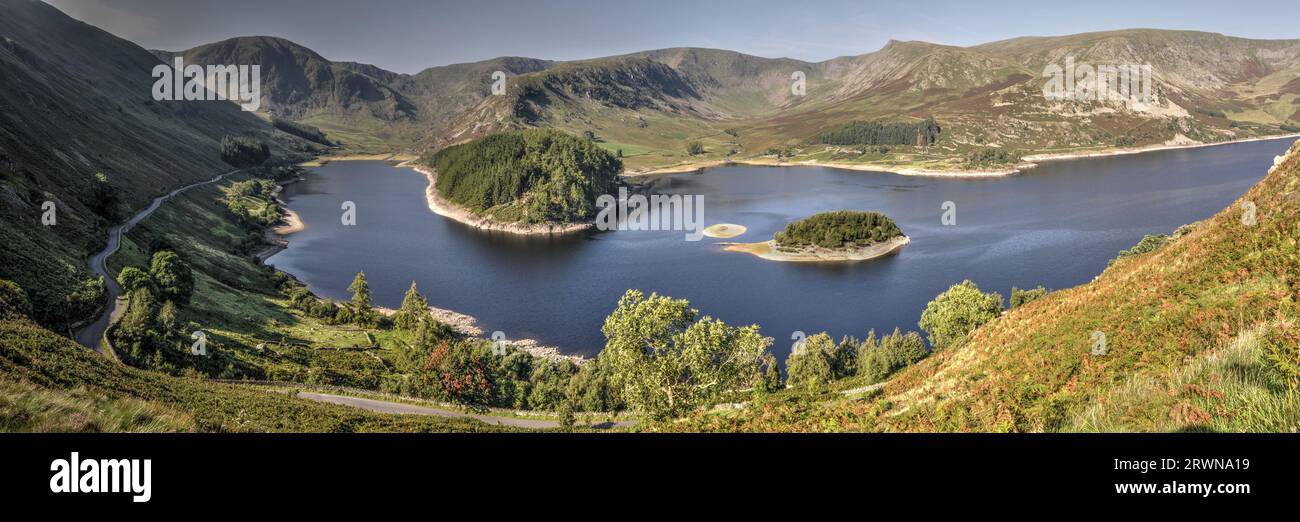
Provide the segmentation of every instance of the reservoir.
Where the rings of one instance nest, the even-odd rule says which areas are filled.
[[[964,278],[1008,298],[1012,286],[1060,289],[1088,282],[1103,271],[1108,261],[1149,234],[1165,233],[1220,212],[1266,174],[1274,156],[1283,153],[1294,140],[1284,139],[1109,157],[1049,162],[1014,177],[967,179],[920,177],[816,167],[726,166],[695,173],[660,176],[650,181],[656,193],[703,196],[705,225],[735,222],[749,231],[734,239],[687,242],[682,231],[611,231],[560,237],[525,237],[479,231],[431,213],[425,200],[425,176],[384,162],[335,162],[310,170],[305,181],[287,186],[283,196],[307,226],[267,262],[299,278],[321,297],[348,299],[347,287],[358,271],[365,271],[377,304],[396,308],[413,279],[432,305],[475,316],[484,332],[502,331],[508,339],[531,338],[569,353],[593,356],[605,345],[600,327],[626,289],[639,289],[689,300],[695,309],[734,325],[758,324],[775,341],[773,350],[782,360],[789,351],[793,332],[862,336],[868,331],[914,330],[927,301]],[[892,217],[913,242],[898,255],[865,262],[841,264],[779,263],[725,250],[718,243],[764,241],[793,220],[830,210],[878,211]],[[343,203],[355,204],[356,225],[342,225]],[[955,225],[941,222],[946,201],[955,206]]]

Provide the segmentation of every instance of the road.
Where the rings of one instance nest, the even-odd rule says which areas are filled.
[[[107,296],[105,309],[101,316],[77,333],[76,340],[81,344],[100,352],[102,338],[108,327],[124,313],[125,300],[121,298],[122,292],[113,275],[109,274],[107,268],[107,259],[119,249],[122,236],[154,212],[167,200],[192,188],[218,182],[227,176],[241,171],[235,170],[217,176],[210,180],[195,183],[178,188],[169,193],[154,199],[149,206],[139,212],[123,223],[109,230],[106,246],[102,251],[94,255],[89,262],[88,267],[93,275],[103,276],[105,283]]]
[[[297,397],[315,401],[343,405],[362,409],[377,413],[429,415],[454,418],[471,418],[488,424],[533,429],[551,429],[560,427],[559,421],[528,419],[475,414],[396,402],[311,392],[298,392]],[[598,429],[625,428],[635,424],[631,421],[601,423],[591,426]]]

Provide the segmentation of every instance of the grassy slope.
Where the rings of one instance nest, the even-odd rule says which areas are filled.
[[[268,142],[279,157],[307,147],[303,141],[274,131],[269,125],[230,103],[153,101],[151,69],[160,62],[152,54],[132,43],[69,18],[45,3],[26,0],[0,0],[0,100],[0,243],[0,277],[16,281],[32,296],[40,320],[63,333],[70,324],[89,317],[93,303],[68,303],[67,296],[90,277],[84,267],[87,259],[104,244],[104,231],[111,223],[146,205],[149,199],[179,186],[212,177],[231,168],[220,160],[219,143],[224,135],[254,135]],[[97,203],[91,186],[96,172],[104,173],[121,196],[112,216],[100,216],[91,209]],[[49,200],[57,205],[57,226],[41,226],[42,204]]]
[[[498,428],[471,421],[419,416],[377,415],[346,407],[313,402],[252,388],[174,377],[117,364],[25,320],[0,320],[0,411],[6,412],[2,430],[80,430],[264,432],[268,431],[325,432],[392,431],[444,432],[502,431]]]
[[[1286,160],[1240,199],[1256,204],[1258,225],[1243,225],[1240,201],[1199,225],[1196,230],[1160,250],[1119,260],[1092,283],[1054,293],[1012,311],[975,331],[966,345],[941,352],[899,374],[868,400],[849,401],[838,396],[806,397],[783,395],[742,415],[703,415],[666,428],[718,430],[1012,431],[1094,430],[1210,430],[1295,432],[1300,429],[1300,395],[1286,390],[1285,378],[1260,360],[1262,340],[1289,336],[1294,344],[1300,279],[1300,156],[1298,144]],[[1092,333],[1099,331],[1106,334],[1108,354],[1091,356]]]
[[[126,266],[148,267],[149,244],[162,244],[177,252],[195,271],[196,289],[190,306],[182,309],[181,319],[203,329],[209,336],[209,347],[222,367],[233,362],[236,372],[226,377],[280,380],[372,388],[378,387],[381,374],[391,370],[390,350],[361,351],[350,348],[370,345],[364,331],[352,325],[330,325],[289,308],[287,300],[277,292],[275,274],[246,255],[240,255],[234,247],[245,236],[225,207],[226,188],[242,178],[236,178],[194,190],[163,205],[155,214],[128,233],[119,253],[108,261],[115,274]],[[407,341],[404,332],[376,331],[379,344],[388,348]],[[265,343],[267,351],[259,352],[254,347]]]

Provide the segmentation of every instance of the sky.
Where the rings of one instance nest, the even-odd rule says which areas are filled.
[[[509,56],[564,60],[600,57],[660,48],[688,46],[726,49],[767,57],[784,57],[814,61],[875,51],[893,38],[965,46],[1020,36],[1043,36],[1140,27],[1201,30],[1259,39],[1300,38],[1300,0],[1067,1],[833,0],[421,0],[45,0],[65,13],[150,49],[180,50],[237,36],[265,35],[282,37],[308,47],[330,60],[370,63],[396,72],[414,73],[426,67]]]

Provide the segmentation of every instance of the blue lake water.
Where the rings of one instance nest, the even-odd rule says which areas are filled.
[[[1119,251],[1137,243],[1145,234],[1164,233],[1219,212],[1264,176],[1274,156],[1283,153],[1293,140],[1277,140],[1049,163],[1015,177],[975,179],[929,178],[815,167],[719,167],[704,172],[659,177],[653,181],[655,192],[704,196],[706,224],[739,223],[750,229],[733,240],[684,241],[682,231],[614,231],[558,238],[516,236],[478,231],[429,212],[425,199],[426,179],[418,173],[382,162],[335,162],[309,172],[307,180],[287,187],[284,197],[306,224],[306,230],[290,236],[290,247],[268,261],[303,280],[319,296],[344,299],[355,272],[365,271],[377,303],[395,308],[413,279],[433,305],[476,316],[484,331],[503,331],[509,339],[533,338],[571,353],[594,355],[604,346],[600,326],[625,290],[632,288],[688,299],[696,309],[732,324],[760,324],[765,335],[777,338],[773,350],[783,359],[794,331],[863,336],[869,330],[914,329],[925,304],[954,283],[970,278],[984,290],[1008,295],[1012,286],[1065,288],[1091,281]],[[843,209],[880,211],[892,217],[913,242],[897,256],[850,264],[779,263],[721,249],[720,241],[764,241],[791,221],[823,211]],[[341,225],[343,201],[356,203],[357,225]],[[944,201],[956,204],[956,226],[941,225]]]

